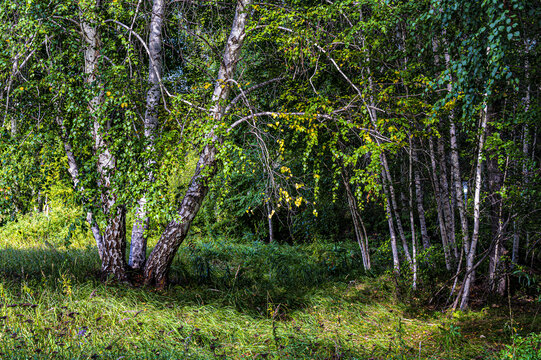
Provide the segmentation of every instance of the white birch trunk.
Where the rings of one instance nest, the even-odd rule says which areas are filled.
[[[419,219],[421,235],[424,250],[428,250],[430,247],[430,241],[427,228],[423,200],[423,193],[421,180],[419,170],[415,165],[418,164],[418,158],[416,150],[412,148],[411,151],[412,160],[414,164],[412,164],[414,174],[415,184],[416,201]]]
[[[144,269],[145,284],[153,284],[160,288],[167,284],[167,273],[178,248],[188,233],[190,226],[198,211],[208,191],[208,184],[215,172],[217,151],[215,144],[220,139],[211,131],[207,136],[208,144],[203,148],[193,176],[187,191],[183,199],[177,214],[177,219],[169,223],[145,264]],[[240,58],[241,49],[246,35],[245,30],[249,17],[252,0],[238,0],[235,15],[230,34],[227,41],[212,98],[213,105],[209,113],[215,122],[219,123],[222,119],[225,106],[224,102],[228,99],[230,92],[230,82],[234,77],[236,66]]]
[[[385,154],[382,154],[381,156],[384,175],[387,179],[389,192],[391,203],[391,208],[394,215],[394,221],[396,222],[398,233],[400,237],[405,255],[406,259],[411,266],[412,264],[412,260],[408,245],[406,239],[399,213],[396,199],[394,187],[392,183],[392,180],[388,165]]]
[[[413,268],[413,277],[412,286],[414,290],[417,290],[417,253],[415,223],[414,219],[413,202],[413,178],[412,174],[413,170],[414,152],[412,144],[411,135],[409,138],[409,203],[409,207],[410,225],[412,238]],[[416,180],[416,188],[417,186],[417,178]],[[419,175],[416,173],[416,177]],[[422,214],[420,211],[420,215]]]
[[[450,255],[448,238],[447,231],[446,221],[443,215],[443,201],[447,201],[443,197],[440,188],[435,159],[434,148],[432,138],[429,138],[429,147],[432,173],[434,188],[436,203],[436,207],[437,213],[440,232],[444,254],[446,269],[450,271],[451,267]]]
[[[384,191],[385,197],[385,207],[388,224],[390,236],[392,256],[393,256],[393,263],[395,275],[398,275],[400,271],[400,263],[398,251],[396,235],[393,222],[391,206],[390,198],[390,194],[386,177],[382,168],[382,183]]]
[[[146,104],[146,109],[144,123],[144,134],[148,145],[147,149],[151,159],[148,165],[150,169],[148,176],[148,182],[153,182],[153,173],[151,169],[155,162],[153,159],[155,143],[155,134],[158,124],[157,110],[161,93],[160,82],[162,67],[162,30],[165,11],[165,0],[154,0],[150,25],[150,32],[148,44],[149,53],[149,73],[148,80],[151,88],[147,91]],[[146,258],[147,239],[145,233],[148,228],[149,220],[146,207],[147,201],[147,195],[145,194],[138,201],[132,232],[129,259],[128,264],[133,269],[142,269],[144,265]]]
[[[485,106],[481,122],[478,146],[477,161],[475,173],[475,190],[473,204],[473,208],[474,212],[473,217],[473,231],[470,245],[466,250],[466,265],[465,269],[466,273],[463,286],[462,297],[460,307],[463,311],[468,307],[471,287],[475,279],[475,269],[473,268],[475,259],[476,249],[479,237],[480,217],[480,198],[482,182],[481,181],[481,175],[483,156],[483,151],[485,139],[488,117],[488,108]]]
[[[106,131],[100,122],[99,115],[99,108],[102,101],[102,91],[97,81],[97,71],[99,60],[99,51],[100,41],[96,21],[88,19],[81,10],[81,25],[86,46],[84,52],[85,63],[84,72],[86,76],[86,83],[99,89],[89,103],[89,113],[94,119],[93,133],[94,145],[94,151],[98,156],[97,170],[100,176],[99,183],[101,190],[101,203],[103,211],[109,218],[102,237],[102,263],[101,270],[104,275],[112,275],[119,280],[123,281],[127,280],[125,254],[125,209],[116,203],[116,196],[111,186],[111,176],[116,166],[114,158],[107,147],[104,137]],[[95,1],[95,6],[99,7],[99,1]]]

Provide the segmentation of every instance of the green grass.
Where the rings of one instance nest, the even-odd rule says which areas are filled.
[[[74,232],[71,247],[64,247],[65,230],[77,213],[63,210],[46,217],[42,215],[29,216],[0,229],[0,359],[333,359],[449,359],[504,358],[521,352],[514,350],[513,345],[526,343],[535,350],[539,343],[523,341],[517,336],[540,331],[540,316],[536,316],[538,305],[514,305],[512,324],[508,308],[491,306],[467,312],[446,313],[427,307],[420,299],[397,300],[392,281],[384,275],[364,275],[355,244],[290,246],[255,243],[247,244],[193,239],[181,247],[171,273],[173,284],[164,291],[97,282],[98,258],[89,233]]]

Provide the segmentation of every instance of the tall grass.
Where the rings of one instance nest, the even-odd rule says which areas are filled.
[[[512,334],[506,333],[507,309],[491,308],[465,313],[446,314],[416,301],[397,301],[393,284],[385,275],[364,274],[355,244],[318,244],[295,246],[258,243],[240,244],[225,240],[209,241],[203,238],[192,238],[181,247],[171,270],[172,286],[161,292],[97,281],[98,257],[90,234],[80,230],[72,233],[70,246],[65,243],[69,225],[78,215],[76,210],[61,208],[51,212],[49,216],[37,214],[24,217],[0,229],[0,359],[321,359],[447,359],[496,358],[505,344],[512,344]],[[512,320],[519,332],[540,331],[540,321],[533,316],[536,309],[526,307]]]

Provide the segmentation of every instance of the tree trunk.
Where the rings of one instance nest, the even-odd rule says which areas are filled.
[[[370,262],[370,258],[367,246],[367,240],[364,235],[364,228],[362,225],[362,219],[359,213],[359,208],[358,208],[356,199],[349,183],[348,177],[345,173],[345,170],[342,170],[341,174],[343,183],[346,191],[346,195],[348,202],[348,207],[349,207],[353,222],[356,239],[360,248],[363,265],[365,271],[370,270],[371,266]]]
[[[464,281],[463,290],[461,294],[462,298],[460,306],[461,310],[465,310],[468,306],[471,287],[475,279],[475,273],[474,264],[477,244],[479,238],[480,216],[480,207],[481,179],[481,175],[483,156],[483,150],[487,125],[489,115],[487,106],[485,106],[484,113],[481,120],[480,132],[478,146],[477,162],[476,166],[475,177],[474,212],[472,237],[470,246],[466,250],[466,265],[465,269],[466,273]]]
[[[208,183],[214,174],[215,170],[217,150],[213,144],[208,144],[204,149],[200,156],[195,173],[191,180],[190,185],[184,197],[177,215],[177,220],[170,222],[162,234],[160,239],[150,255],[144,267],[145,284],[154,284],[161,289],[166,285],[167,279],[167,273],[174,257],[180,245],[187,235],[192,222],[198,212],[205,197],[208,191]]]
[[[410,225],[412,238],[413,268],[413,275],[412,284],[413,290],[417,290],[417,251],[416,236],[414,216],[413,203],[413,178],[412,174],[413,170],[414,155],[415,151],[413,149],[411,135],[409,138],[409,190],[409,207]],[[416,172],[416,189],[417,187],[417,182],[418,172]],[[420,210],[419,215],[423,214]],[[419,192],[416,197],[419,198]],[[415,155],[415,161],[417,160]],[[422,210],[422,204],[421,207]]]
[[[426,224],[425,213],[423,202],[423,196],[422,185],[419,171],[417,166],[412,165],[414,174],[416,199],[418,214],[419,218],[422,241],[424,250],[428,250],[430,247],[430,240],[429,238]],[[417,153],[415,149],[411,149],[411,154],[413,163],[418,164],[418,158]]]
[[[443,202],[446,201],[443,196],[440,190],[439,181],[439,177],[437,173],[433,143],[432,138],[429,138],[429,147],[431,163],[433,178],[434,189],[436,201],[436,207],[440,232],[444,254],[446,269],[450,271],[451,267],[450,255],[448,238],[447,231],[446,220],[443,215]]]
[[[494,292],[499,287],[500,279],[503,275],[501,267],[501,258],[505,252],[503,239],[504,239],[503,233],[502,204],[503,199],[499,193],[502,186],[502,180],[503,176],[499,168],[497,156],[493,154],[487,161],[487,173],[489,194],[488,199],[490,203],[490,212],[491,230],[493,245],[489,260],[488,282],[489,290]]]
[[[440,137],[437,140],[438,152],[441,175],[439,178],[439,182],[442,193],[442,210],[444,215],[447,237],[447,241],[450,251],[454,256],[456,262],[458,259],[458,250],[456,245],[455,232],[455,227],[454,204],[455,202],[452,193],[449,188],[447,168],[447,163],[445,153],[444,144]],[[450,115],[454,118],[454,113]]]
[[[126,246],[126,230],[125,207],[120,206],[115,209],[116,215],[109,219],[103,235],[104,241],[102,260],[101,271],[104,276],[112,275],[117,279],[123,281],[127,281],[126,270],[126,262],[125,258]]]
[[[9,109],[10,91],[13,81],[15,72],[17,71],[18,67],[18,56],[16,56],[14,60],[13,69],[12,75],[10,77],[7,89],[6,106],[6,114],[8,113]],[[13,113],[10,118],[11,118],[10,127],[11,136],[14,138],[17,136],[18,130],[17,117]]]
[[[387,179],[388,187],[391,203],[391,207],[397,227],[398,233],[400,237],[403,247],[406,259],[411,266],[412,264],[412,259],[409,250],[399,213],[396,198],[391,176],[387,162],[385,154],[382,154],[381,157],[382,161],[383,173],[384,177]]]
[[[64,147],[64,151],[66,155],[68,164],[68,171],[72,179],[73,187],[76,192],[84,193],[84,188],[80,186],[79,168],[70,143],[69,143],[67,131],[62,118],[57,117],[56,121],[60,128],[60,136],[63,142]],[[103,239],[98,226],[96,222],[94,221],[92,212],[87,212],[87,221],[89,224],[97,245],[98,253],[102,260],[104,250]],[[82,201],[88,202],[87,198]]]
[[[520,239],[516,224],[516,222],[513,222],[513,236],[512,255],[511,259],[512,265],[510,266],[514,267],[518,264],[519,258],[519,249]]]
[[[161,54],[162,50],[162,33],[163,21],[165,10],[165,0],[154,0],[150,25],[150,32],[148,46],[150,54],[149,65],[149,73],[148,80],[151,86],[147,93],[146,102],[146,110],[144,122],[144,134],[148,144],[148,151],[151,159],[148,164],[149,169],[148,181],[152,183],[154,179],[152,168],[155,163],[153,159],[154,154],[155,134],[158,124],[157,108],[159,103],[161,93],[160,83],[162,64]],[[147,196],[145,193],[142,198],[138,200],[138,205],[136,211],[135,219],[132,231],[129,260],[129,264],[132,269],[142,269],[146,258],[147,239],[144,232],[148,229],[149,221],[146,208]]]
[[[115,168],[115,160],[106,144],[103,132],[105,132],[98,116],[99,108],[103,97],[100,83],[98,87],[98,93],[94,95],[89,104],[89,113],[94,119],[93,133],[94,145],[94,151],[98,156],[97,168],[99,175],[99,185],[101,189],[101,204],[103,212],[109,219],[102,238],[103,243],[102,252],[102,275],[112,274],[116,279],[123,281],[127,279],[126,271],[125,252],[125,210],[116,204],[116,197],[111,186],[111,176]],[[93,84],[97,82],[97,69],[99,61],[99,47],[100,43],[96,20],[89,20],[82,14],[81,25],[86,45],[84,52],[85,64],[84,71],[87,84]],[[99,8],[99,0],[94,3]]]
[[[274,231],[273,224],[272,220],[273,214],[270,202],[270,200],[266,202],[267,218],[268,222],[269,238],[269,243],[273,243],[275,239],[274,238]]]
[[[215,144],[218,140],[212,130],[207,136],[208,143],[201,153],[194,175],[191,180],[189,187],[184,197],[177,214],[177,218],[169,223],[145,264],[144,269],[145,285],[153,284],[160,288],[165,286],[167,282],[167,272],[180,245],[188,233],[191,224],[199,210],[208,190],[208,184],[215,172],[217,151]],[[238,0],[231,31],[226,44],[212,99],[213,105],[211,112],[212,117],[217,124],[223,119],[224,102],[228,99],[230,91],[230,82],[233,78],[237,63],[240,58],[240,53],[245,36],[245,29],[249,16],[249,10],[252,0]]]
[[[456,261],[458,258],[455,235],[455,224],[453,200],[452,192],[453,186],[451,186],[451,192],[449,191],[447,171],[447,163],[442,139],[437,137],[437,145],[438,157],[440,165],[441,176],[437,176],[435,162],[432,166],[433,168],[435,187],[436,190],[441,189],[438,206],[441,207],[440,231],[442,235],[442,242],[444,246],[444,253],[446,257],[446,267],[450,270],[451,260],[449,257],[449,249],[451,249]],[[457,174],[460,182],[460,176],[458,162],[458,154],[456,148],[456,136],[450,140],[455,143],[456,163],[451,155],[452,164],[451,173],[452,173],[451,182],[454,186],[455,178]],[[450,57],[445,38],[444,39],[444,60],[445,68],[449,70]],[[438,42],[433,38],[434,64],[439,67],[440,61],[438,54]],[[450,109],[449,120],[454,128],[454,109]],[[447,91],[449,94],[452,90],[452,85],[450,81],[447,85]],[[431,157],[435,159],[433,149],[431,149]],[[451,152],[453,152],[453,146],[451,146]],[[456,131],[451,131],[456,135]],[[464,227],[462,231],[464,235]]]
[[[398,275],[400,271],[400,263],[397,245],[396,233],[395,233],[393,221],[392,214],[390,199],[390,194],[385,174],[382,168],[382,184],[385,196],[385,207],[388,224],[390,236],[391,243],[391,247],[393,258],[393,262],[395,275]]]
[[[459,212],[463,245],[467,256],[470,245],[468,223],[464,198],[464,193],[462,187],[462,182],[460,170],[456,127],[454,119],[454,110],[451,109],[448,117],[449,123],[451,154],[451,176],[455,194],[455,199]],[[447,47],[445,47],[445,64],[448,71],[450,67],[450,56]],[[452,85],[450,81],[447,85],[447,90],[450,94],[452,91]]]

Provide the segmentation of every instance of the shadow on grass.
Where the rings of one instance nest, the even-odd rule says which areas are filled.
[[[222,242],[202,242],[181,247],[170,270],[171,286],[159,294],[167,299],[168,304],[181,303],[188,305],[215,304],[232,306],[255,315],[267,315],[269,305],[282,305],[278,316],[287,317],[287,312],[306,306],[306,295],[327,282],[351,283],[353,279],[363,276],[362,261],[355,246],[339,245],[296,246],[256,243],[246,244],[234,244]],[[99,259],[95,247],[59,249],[41,246],[19,249],[5,247],[0,250],[0,275],[14,282],[31,281],[45,282],[56,287],[62,279],[69,275],[73,285],[94,282],[98,285]],[[365,297],[362,292],[358,292],[355,301],[360,302],[369,302],[370,295],[368,291]],[[123,294],[122,285],[113,285],[119,295]],[[152,289],[139,289],[143,292],[152,292]],[[131,292],[135,289],[126,289]]]

